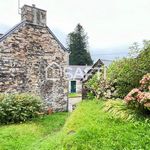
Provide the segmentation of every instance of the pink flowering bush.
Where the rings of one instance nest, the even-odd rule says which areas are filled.
[[[149,73],[145,75],[144,75],[141,81],[140,80],[141,88],[140,86],[141,90],[147,91],[150,91],[150,73]]]
[[[124,99],[127,104],[134,107],[139,108],[145,109],[145,108],[149,110],[150,110],[150,73],[149,73],[145,75],[144,75],[141,81],[140,80],[140,85],[142,85],[138,88],[136,88],[130,91],[128,94]]]

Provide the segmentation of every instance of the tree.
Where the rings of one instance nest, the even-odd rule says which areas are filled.
[[[69,64],[72,65],[92,65],[93,63],[92,59],[91,58],[90,52],[88,50],[88,39],[87,34],[85,34],[83,27],[79,24],[78,24],[75,29],[75,31],[70,33],[68,36],[68,48],[71,53],[70,52],[69,60]]]

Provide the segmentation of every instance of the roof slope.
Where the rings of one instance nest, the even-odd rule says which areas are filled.
[[[91,78],[96,72],[100,71],[101,67],[105,65],[104,64],[101,60],[102,59],[98,59],[93,65],[87,72],[81,80],[81,81],[85,82]]]
[[[69,65],[67,68],[67,73],[71,76],[68,76],[68,79],[71,80],[81,80],[83,77],[88,71],[91,67],[92,66],[88,66],[84,65],[85,66],[81,65]]]
[[[35,25],[36,26],[35,24],[30,23],[26,21],[24,21],[20,22],[20,23],[16,25],[3,35],[1,36],[0,37],[0,42],[1,42],[13,33],[17,30],[23,26],[25,26],[27,24],[31,25]],[[68,52],[68,51],[58,39],[55,35],[49,28],[48,26],[45,27],[49,30],[48,31],[53,37],[61,47],[64,51]]]
[[[7,37],[13,33],[17,30],[24,25],[25,25],[25,21],[23,21],[13,27],[0,37],[0,42],[7,38]]]

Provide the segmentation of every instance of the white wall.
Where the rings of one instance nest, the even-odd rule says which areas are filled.
[[[71,81],[76,81],[76,93],[81,93],[82,91],[82,82],[79,80],[70,80],[69,83],[69,93],[71,93]]]

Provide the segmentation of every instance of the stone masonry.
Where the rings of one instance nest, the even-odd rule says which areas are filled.
[[[68,87],[68,82],[64,74],[64,69],[68,64],[68,56],[69,56],[67,51],[55,36],[52,32],[46,25],[46,11],[39,9],[34,6],[29,6],[25,5],[22,9],[22,22],[20,23],[7,33],[0,38],[0,93],[4,93],[29,92],[34,93],[42,98],[47,107],[47,108],[51,108],[55,111],[67,111],[67,105],[68,97],[67,99]],[[48,73],[48,78],[46,77]]]

